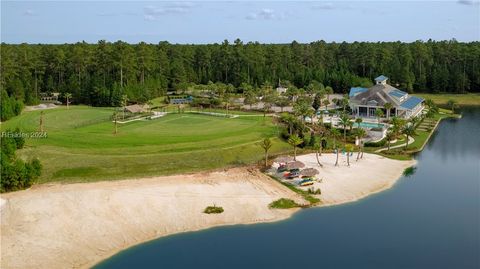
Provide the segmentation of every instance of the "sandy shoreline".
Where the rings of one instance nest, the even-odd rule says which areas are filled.
[[[176,233],[199,230],[222,225],[245,224],[278,221],[289,217],[299,209],[285,210],[268,209],[268,204],[279,198],[290,198],[300,203],[304,202],[302,198],[284,186],[257,171],[245,168],[237,168],[224,171],[149,178],[138,180],[129,180],[74,184],[39,185],[29,190],[1,195],[1,268],[88,268],[124,249],[156,238]],[[366,154],[363,160],[356,161],[352,158],[350,168],[344,164],[345,156],[340,157],[341,164],[338,168],[333,166],[335,154],[323,154],[321,158],[324,167],[320,169],[323,180],[320,184],[322,206],[351,202],[393,186],[405,168],[413,165],[416,161],[398,161],[387,159],[377,155]],[[225,212],[218,215],[209,215],[202,213],[204,208],[213,204],[224,207]],[[315,155],[305,155],[297,158],[314,168],[316,164]]]
[[[391,188],[401,176],[405,169],[416,164],[416,160],[400,161],[391,159],[375,154],[364,154],[363,158],[356,161],[356,154],[350,157],[350,166],[347,166],[347,156],[339,155],[339,165],[335,166],[336,154],[322,154],[320,161],[324,167],[319,167],[314,153],[297,157],[297,159],[305,164],[307,168],[311,167],[321,171],[317,178],[322,179],[322,183],[316,183],[312,186],[321,188],[322,195],[318,197],[322,200],[322,206],[328,206],[342,204],[356,201],[378,192]],[[309,187],[304,187],[305,190]]]

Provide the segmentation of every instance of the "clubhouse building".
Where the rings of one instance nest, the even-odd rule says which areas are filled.
[[[376,109],[381,109],[386,117],[396,116],[401,118],[408,119],[416,116],[420,114],[424,108],[424,99],[415,96],[411,96],[407,93],[387,84],[388,77],[381,75],[375,79],[376,84],[370,88],[354,87],[350,89],[349,98],[349,105],[352,110],[352,114],[357,117],[368,118],[375,118],[375,113]],[[385,104],[391,103],[391,109],[385,109]]]

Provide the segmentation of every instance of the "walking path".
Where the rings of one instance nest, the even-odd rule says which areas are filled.
[[[402,143],[404,144],[400,144],[395,146],[391,146],[390,149],[398,148],[402,147],[406,145],[406,143]],[[416,140],[412,137],[409,137],[408,143],[409,145],[413,143]],[[389,147],[384,147],[386,148],[382,148],[375,151],[376,153],[381,152],[389,149],[387,148]]]

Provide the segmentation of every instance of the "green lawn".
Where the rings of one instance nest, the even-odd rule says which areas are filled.
[[[240,110],[230,109],[228,112],[228,114],[240,115],[252,115],[263,116],[263,113],[255,111],[244,111]],[[208,112],[212,112],[225,114],[227,110],[219,108],[215,108],[209,109],[211,108],[200,109],[197,107],[190,107],[185,110],[197,111]]]
[[[457,101],[457,105],[477,106],[480,105],[480,93],[469,93],[467,94],[415,94],[413,95],[419,96],[426,99],[432,99],[432,101],[438,105],[440,105],[445,106],[450,99]]]
[[[252,163],[261,159],[263,155],[262,150],[256,143],[266,136],[273,137],[274,145],[271,152],[275,154],[291,149],[289,145],[277,138],[278,130],[269,117],[240,117],[231,119],[197,114],[172,114],[153,120],[137,121],[119,125],[119,134],[113,135],[113,123],[109,120],[114,110],[110,108],[95,108],[83,106],[72,106],[69,110],[62,108],[45,110],[45,130],[48,134],[48,138],[40,139],[27,139],[25,148],[17,152],[19,156],[26,159],[36,157],[40,159],[44,167],[39,183],[58,181],[90,181],[170,174],[196,171]],[[18,127],[23,131],[34,131],[38,129],[39,111],[26,112],[0,125],[2,130]]]

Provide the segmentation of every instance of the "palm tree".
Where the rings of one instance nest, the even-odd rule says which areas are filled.
[[[359,117],[355,119],[355,123],[357,123],[357,128],[360,129],[360,125],[363,121],[362,118]]]
[[[455,100],[451,99],[447,101],[447,105],[451,108],[452,112],[453,114],[456,107],[457,102]]]
[[[391,141],[391,140],[395,139],[395,135],[396,136],[394,132],[393,131],[389,131],[386,133],[387,147],[387,151],[390,151]]]
[[[329,96],[329,95],[334,93],[333,88],[329,86],[326,86],[324,90],[324,91],[326,95],[326,102],[327,100],[329,104],[330,103]]]
[[[118,118],[118,114],[116,111],[113,113],[114,125],[114,134],[117,134],[118,130],[117,120]]]
[[[341,134],[339,130],[335,128],[333,128],[330,130],[330,134],[333,139],[333,147],[334,149],[337,148],[337,139],[341,137]]]
[[[360,152],[363,159],[363,139],[366,135],[367,134],[365,130],[363,129],[359,129],[357,130],[357,134],[359,141],[359,146],[358,144],[359,150],[359,151],[357,155],[357,162],[359,158],[360,156]]]
[[[290,136],[288,140],[288,143],[293,146],[294,150],[294,159],[296,162],[296,152],[297,146],[304,142],[303,141],[298,135],[294,134]]]
[[[67,109],[69,109],[70,98],[72,98],[72,94],[67,92],[67,93],[64,94],[64,96],[66,99]]]
[[[128,96],[124,94],[123,96],[122,94],[121,100],[121,104],[123,108],[123,119],[125,119],[125,113],[126,107],[128,100]]]
[[[425,103],[425,104],[429,109],[435,105],[435,104],[432,99],[426,99],[424,103]]]
[[[327,98],[323,103],[323,104],[325,107],[325,111],[329,110],[328,109],[328,105],[330,104],[330,102]]]
[[[336,142],[339,137],[341,137],[341,134],[339,130],[334,128],[332,128],[330,132],[331,135],[333,139],[334,148],[336,151],[336,161],[335,166],[339,165],[338,164],[339,151],[338,150],[337,144]]]
[[[343,108],[343,112],[344,114],[347,106],[348,106],[349,102],[349,98],[347,94],[345,94],[341,100],[341,103]]]
[[[269,166],[268,165],[268,153],[270,149],[273,145],[272,141],[268,138],[265,138],[260,144],[260,146],[264,149],[265,157],[265,167]]]
[[[348,121],[348,123],[349,131],[352,132],[352,128],[354,124],[352,121]]]
[[[393,107],[394,106],[390,103],[388,102],[384,104],[384,107],[387,113],[387,120],[391,119],[390,118],[390,112]]]
[[[322,145],[322,141],[320,140],[319,142],[315,143],[314,148],[316,150],[315,154],[316,152],[316,158],[317,162],[320,167],[324,167],[323,166],[320,162],[319,157],[320,154],[321,156]]]
[[[313,112],[309,103],[311,102],[306,99],[299,99],[293,106],[294,114],[299,117],[300,117],[303,124],[305,121],[305,117],[311,114]]]
[[[319,146],[319,153],[320,157],[322,153],[322,147],[323,147],[322,143],[323,139],[327,133],[328,131],[323,124],[319,123],[312,125],[313,129],[313,134],[318,134],[320,143]]]
[[[415,125],[411,122],[405,126],[403,130],[403,134],[407,135],[406,136],[406,141],[407,139],[405,146],[405,151],[408,147],[409,139],[409,137],[413,137],[411,136],[415,135]]]
[[[383,110],[378,108],[375,110],[375,115],[379,124],[380,124],[380,117],[381,119],[384,115]]]
[[[414,117],[410,119],[410,122],[414,127],[415,128],[420,119],[418,117]]]
[[[245,96],[244,100],[244,104],[247,105],[249,105],[250,109],[252,109],[252,106],[258,102],[257,98],[254,92],[253,91],[249,91]]]
[[[293,131],[293,127],[295,123],[296,119],[294,116],[289,113],[282,113],[280,117],[280,119],[288,125],[289,135],[292,135]]]
[[[434,119],[435,115],[434,111],[430,109],[425,115],[426,118],[430,119]],[[435,121],[431,120],[433,121],[430,121],[430,124],[429,124],[432,129],[433,125],[434,127]]]
[[[437,105],[433,104],[430,108],[429,106],[429,110],[433,111],[435,114],[438,113],[439,113],[439,109]]]
[[[226,115],[228,115],[229,111],[229,107],[231,102],[231,98],[229,97],[231,97],[229,92],[225,92],[223,96],[222,97],[223,101],[225,104]]]
[[[318,108],[319,110],[322,106],[322,101],[324,97],[324,91],[322,90],[317,90],[313,100],[312,107],[314,108],[315,112],[318,112]]]
[[[340,123],[343,127],[344,131],[343,134],[344,132],[344,143],[346,143],[346,132],[347,126],[349,126],[350,119],[346,113],[343,113],[340,118]]]
[[[339,103],[339,99],[337,98],[333,98],[332,101],[335,106],[335,109],[337,107]]]
[[[402,119],[395,116],[393,116],[391,121],[392,123],[392,129],[391,127],[393,134],[394,132],[395,138],[400,134],[400,133],[403,128],[404,124],[405,126],[405,121]]]
[[[347,155],[347,166],[350,166],[349,158],[350,154],[353,150],[353,146],[351,144],[347,144],[346,143],[345,148]]]
[[[275,103],[275,105],[281,108],[281,112],[283,113],[285,107],[286,107],[290,104],[290,100],[288,98],[284,97],[278,97]]]

